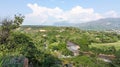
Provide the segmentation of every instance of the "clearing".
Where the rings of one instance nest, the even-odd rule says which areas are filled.
[[[108,47],[114,46],[116,49],[117,50],[119,50],[120,48],[120,41],[112,43],[93,43],[89,46],[90,48],[93,47],[99,48]]]

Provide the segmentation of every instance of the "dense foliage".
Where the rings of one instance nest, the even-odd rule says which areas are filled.
[[[82,67],[110,67],[111,65],[116,66],[114,65],[119,65],[119,51],[116,50],[115,47],[110,47],[101,49],[93,47],[92,48],[88,47],[93,43],[113,43],[119,41],[120,37],[120,35],[112,32],[108,32],[90,31],[86,31],[82,30],[72,27],[61,27],[43,26],[24,26],[20,27],[24,19],[24,17],[20,15],[21,16],[16,16],[15,14],[15,18],[12,20],[8,20],[6,19],[2,21],[1,20],[2,24],[0,27],[0,65],[3,65],[3,61],[2,61],[5,56],[21,56],[21,55],[29,59],[29,64],[33,65],[36,67],[40,67],[38,66],[45,67],[60,67],[64,65],[69,65],[69,64],[76,67],[84,66]],[[112,64],[107,63],[101,60],[98,60],[98,56],[100,53],[109,55],[110,54],[114,54],[117,58],[118,59],[114,59]],[[80,50],[80,55],[76,56],[74,56],[74,53],[67,48],[67,42],[69,41],[79,46],[80,47],[79,52]],[[83,53],[88,52],[89,54],[87,55]]]

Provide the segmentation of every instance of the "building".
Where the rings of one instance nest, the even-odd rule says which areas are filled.
[[[79,55],[79,51],[80,47],[77,45],[69,41],[67,43],[67,49],[73,52],[74,56],[75,56]]]

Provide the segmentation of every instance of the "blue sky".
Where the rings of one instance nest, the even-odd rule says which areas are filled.
[[[56,22],[67,21],[71,23],[78,23],[90,21],[95,19],[92,18],[96,18],[96,20],[98,19],[112,17],[119,17],[120,13],[120,0],[13,0],[15,1],[11,0],[2,0],[0,3],[0,15],[1,15],[0,17],[13,16],[15,14],[20,13],[26,16],[26,18],[24,22],[24,24],[30,24],[28,25],[35,24],[53,24],[53,22]],[[62,21],[61,19],[62,17]]]

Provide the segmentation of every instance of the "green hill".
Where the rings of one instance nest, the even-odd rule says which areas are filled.
[[[120,30],[120,18],[105,18],[107,19],[102,19],[94,21],[91,21],[86,23],[82,23],[77,26],[82,29],[93,30],[115,30],[113,29],[118,30]]]
[[[108,32],[89,31],[81,30],[77,28],[73,27],[64,27],[46,26],[22,26],[22,27],[15,29],[17,30],[11,31],[9,38],[7,39],[6,43],[1,44],[0,47],[1,52],[0,53],[0,59],[2,62],[2,57],[9,56],[24,56],[29,59],[29,62],[32,62],[35,67],[40,67],[38,66],[45,67],[61,67],[61,65],[71,65],[77,67],[81,66],[86,67],[94,67],[92,66],[99,67],[108,67],[112,66],[110,64],[105,62],[101,60],[98,60],[98,56],[100,53],[109,54],[115,54],[118,50],[116,52],[108,50],[104,51],[103,50],[97,51],[99,49],[95,48],[90,48],[91,43],[113,43],[119,41],[120,37],[120,35],[117,34],[113,32],[108,33]],[[75,56],[74,57],[74,53],[68,49],[67,42],[69,41],[79,46],[80,47],[79,51],[79,55]],[[109,48],[112,49],[113,51],[113,48]],[[1,62],[0,62],[1,64],[3,63]],[[114,64],[116,64],[115,62]],[[89,54],[86,54],[87,53]]]

